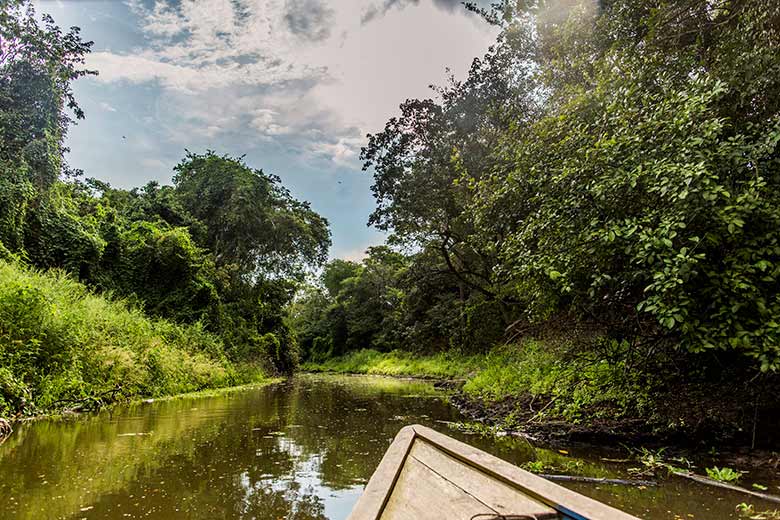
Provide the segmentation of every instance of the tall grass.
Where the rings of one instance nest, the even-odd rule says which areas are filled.
[[[648,378],[648,374],[627,370],[623,361],[611,363],[603,359],[572,356],[565,345],[552,345],[544,342],[528,340],[520,344],[497,346],[486,357],[484,368],[467,381],[463,388],[466,393],[487,401],[496,401],[511,397],[523,396],[542,397],[550,403],[549,411],[572,421],[580,420],[585,414],[593,417],[603,415],[613,416],[629,412],[636,415],[643,415],[652,406],[651,397],[655,382]]]
[[[221,341],[198,325],[184,326],[148,317],[140,310],[129,306],[124,302],[95,294],[64,273],[55,271],[44,272],[0,260],[0,415],[38,413],[72,405],[76,403],[103,402],[138,396],[162,396],[236,384],[263,377],[259,369],[238,369],[225,358]]]
[[[426,356],[422,356],[399,350],[383,353],[370,349],[364,349],[351,352],[341,357],[331,358],[319,363],[309,362],[303,364],[301,368],[306,371],[385,375],[392,376],[404,376],[463,379],[483,368],[485,355],[477,355],[469,356],[454,352],[447,352]]]
[[[399,376],[410,376],[465,380],[463,392],[484,402],[495,402],[507,399],[530,399],[549,403],[548,412],[575,421],[587,414],[620,414],[628,411],[641,413],[650,403],[650,388],[648,381],[624,369],[621,363],[611,364],[601,360],[587,360],[568,355],[566,347],[532,340],[517,344],[499,345],[486,354],[468,355],[452,352],[421,356],[398,350],[387,353],[370,350],[355,351],[320,363],[307,362],[302,365],[302,370]]]

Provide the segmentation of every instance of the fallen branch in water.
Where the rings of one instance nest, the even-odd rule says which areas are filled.
[[[579,482],[599,484],[623,485],[636,486],[656,486],[658,482],[649,480],[621,479],[615,479],[583,476],[565,475],[540,474],[539,476],[551,481],[558,481]]]
[[[690,479],[696,482],[746,494],[764,500],[776,503],[780,503],[780,496],[755,491],[731,484],[719,481],[700,475],[691,472],[675,471],[674,475]]]

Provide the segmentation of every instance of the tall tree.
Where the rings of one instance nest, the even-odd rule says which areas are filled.
[[[32,4],[21,0],[7,0],[0,11],[0,160],[16,161],[23,157],[31,164],[36,183],[42,187],[50,185],[60,173],[61,151],[68,125],[74,121],[68,109],[77,120],[85,116],[74,96],[71,85],[78,78],[97,73],[82,67],[93,43],[82,41],[78,27],[73,27],[64,33],[49,15],[44,14],[39,22]]]
[[[711,2],[702,0],[680,2],[617,0],[609,2],[576,2],[552,15],[549,2],[537,2],[534,7],[538,78],[544,89],[545,110],[532,125],[512,127],[497,150],[511,168],[491,174],[478,187],[476,215],[484,236],[506,235],[498,245],[499,273],[533,319],[545,319],[562,311],[601,324],[609,335],[641,344],[645,353],[657,351],[659,344],[682,346],[692,351],[723,350],[748,354],[765,370],[779,366],[777,323],[778,214],[780,82],[776,73],[780,64],[780,5],[748,0]]]
[[[275,276],[284,275],[300,277],[308,265],[317,266],[325,262],[330,241],[330,234],[326,220],[311,209],[309,203],[296,200],[282,184],[278,177],[248,167],[242,160],[209,152],[200,155],[191,153],[175,168],[174,184],[178,198],[186,211],[205,225],[204,245],[213,252],[217,265],[235,264],[248,276]]]

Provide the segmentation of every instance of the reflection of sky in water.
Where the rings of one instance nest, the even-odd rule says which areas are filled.
[[[280,478],[268,473],[260,475],[260,479],[253,484],[247,471],[240,475],[240,482],[246,493],[246,501],[250,502],[253,495],[260,489],[269,489],[284,494],[287,500],[294,504],[298,500],[301,493],[306,495],[315,496],[320,500],[324,507],[325,517],[333,519],[344,518],[348,515],[364,488],[365,479],[356,479],[356,484],[345,489],[334,489],[326,485],[320,478],[322,471],[322,456],[318,454],[307,456],[304,449],[297,445],[293,440],[286,437],[276,436],[274,444],[278,452],[286,453],[294,463],[292,470]],[[255,452],[258,457],[266,456],[264,449],[260,448]]]
[[[448,428],[449,422],[460,420],[459,414],[426,383],[367,377],[303,376],[280,386],[241,391],[213,397],[175,399],[115,409],[69,421],[44,420],[23,424],[0,448],[0,519],[7,520],[153,519],[176,520],[252,519],[263,520],[342,520],[346,518],[395,434],[406,424],[421,423],[458,438],[518,465],[531,460],[546,467],[567,467],[564,472],[606,477],[626,477],[629,465],[603,462],[600,450],[564,445],[565,453],[533,447],[528,441],[507,436],[499,439],[470,435]],[[654,488],[569,484],[576,490],[647,519],[692,518],[696,520],[737,518],[735,506],[747,497],[679,479],[671,479]],[[775,488],[778,479],[752,470],[744,484],[755,482]],[[751,501],[760,509],[776,509],[776,505]]]

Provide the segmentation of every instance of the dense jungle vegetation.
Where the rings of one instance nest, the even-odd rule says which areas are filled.
[[[70,86],[77,78],[98,73],[83,68],[91,43],[82,40],[77,27],[63,33],[46,14],[40,20],[29,3],[13,1],[0,11],[0,414],[30,414],[63,407],[90,407],[133,395],[161,395],[251,381],[276,372],[288,372],[298,365],[298,351],[294,334],[284,322],[284,312],[306,270],[324,263],[331,240],[327,221],[289,193],[278,177],[251,168],[239,158],[188,152],[176,168],[171,187],[152,183],[131,191],[116,189],[69,166],[64,159],[64,142],[69,125],[84,116]]]
[[[499,39],[485,56],[474,61],[467,78],[436,89],[434,99],[408,99],[381,132],[370,135],[361,157],[372,176],[377,207],[368,222],[391,233],[387,246],[371,248],[362,263],[332,260],[319,281],[294,303],[292,317],[310,368],[377,372],[446,373],[453,358],[435,354],[454,350],[456,356],[487,355],[492,377],[483,371],[474,391],[495,400],[524,394],[555,399],[558,411],[585,410],[580,419],[624,414],[656,418],[664,425],[716,429],[712,423],[730,421],[729,427],[756,430],[756,416],[774,413],[780,350],[780,28],[780,3],[757,0],[603,0],[599,2],[509,1],[480,13],[502,29]],[[426,368],[409,368],[405,353],[380,354],[362,349],[434,354]]]
[[[328,260],[328,222],[282,187],[280,179],[216,152],[185,154],[169,187],[153,183],[128,191],[113,188],[64,163],[64,137],[72,121],[83,117],[70,82],[96,72],[83,69],[90,46],[75,28],[64,34],[47,16],[40,25],[27,5],[16,0],[0,14],[0,238],[4,260],[0,274],[0,412],[26,412],[112,391],[136,395],[228,384],[253,378],[251,374],[290,371],[303,359],[305,368],[467,377],[466,392],[494,401],[525,395],[555,404],[548,409],[571,419],[624,416],[654,418],[661,426],[707,429],[725,421],[732,431],[748,430],[776,411],[780,336],[780,3],[760,0],[631,0],[571,1],[516,0],[485,8],[467,5],[501,30],[495,45],[473,63],[467,77],[435,88],[431,99],[408,99],[382,130],[369,136],[361,155],[378,205],[367,222],[390,234],[387,244],[369,248],[363,261]]]

